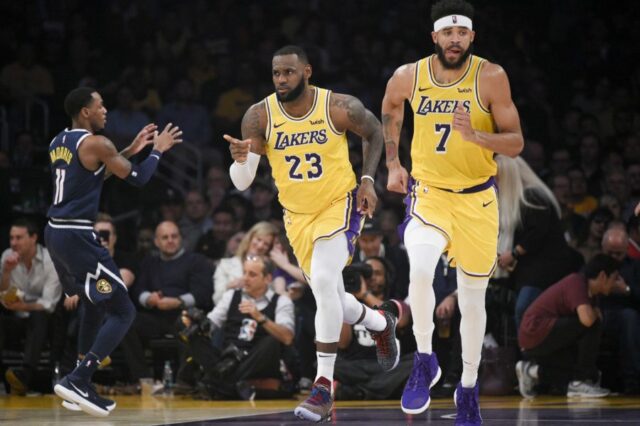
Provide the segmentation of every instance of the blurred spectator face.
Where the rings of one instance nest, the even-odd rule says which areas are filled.
[[[358,240],[358,245],[365,255],[365,257],[379,256],[382,244],[383,238],[381,234],[362,234]]]
[[[640,137],[637,135],[632,135],[625,140],[623,151],[624,155],[624,159],[629,162],[640,162]]]
[[[598,164],[599,145],[599,141],[595,135],[586,135],[581,139],[580,148],[580,155],[582,163]]]
[[[604,160],[601,165],[601,170],[608,174],[610,171],[623,169],[624,165],[624,162],[621,154],[616,151],[609,151],[605,156]]]
[[[388,241],[393,241],[397,236],[397,228],[399,224],[399,220],[396,214],[393,210],[386,209],[381,211],[379,217],[379,223],[383,236],[387,237]]]
[[[634,195],[640,194],[640,164],[630,164],[627,169],[627,176],[629,188]]]
[[[230,182],[228,174],[222,167],[213,166],[208,169],[207,176],[207,185],[209,188],[213,187],[217,187],[222,188],[226,191],[230,186]]]
[[[570,168],[572,164],[571,158],[568,150],[564,149],[559,149],[552,152],[550,166],[551,170],[554,175],[563,174],[567,173]]]
[[[186,79],[182,79],[178,84],[176,88],[176,102],[188,103],[192,100],[194,95],[194,91],[192,83]]]
[[[235,253],[236,253],[240,244],[240,243],[245,235],[243,231],[235,233],[227,242],[225,256],[231,256]]]
[[[384,294],[385,288],[387,284],[386,281],[386,270],[384,264],[377,259],[367,259],[366,262],[368,264],[372,267],[372,276],[366,281],[368,290],[372,292],[374,296],[378,297]]]
[[[621,262],[626,258],[629,241],[626,230],[622,229],[612,230],[607,231],[603,239],[602,244],[603,253],[610,256],[620,262]]]
[[[249,245],[248,252],[249,255],[266,255],[271,249],[273,245],[274,241],[274,235],[271,234],[263,235],[256,233],[251,240]]]
[[[563,127],[565,131],[570,134],[576,134],[580,132],[580,112],[577,110],[571,110],[566,112],[563,118]]]
[[[614,219],[619,219],[621,216],[621,208],[620,204],[618,200],[615,196],[608,194],[604,194],[599,201],[599,207],[604,207],[610,210],[613,215]]]
[[[117,237],[115,228],[112,223],[108,222],[95,222],[94,229],[98,235],[100,242],[110,253],[114,252],[115,245],[117,241]]]
[[[226,241],[232,236],[236,229],[235,230],[236,225],[233,217],[231,213],[226,211],[219,211],[213,214],[212,219],[213,223],[212,227],[214,236],[219,240]]]
[[[0,169],[9,169],[10,167],[10,163],[8,155],[4,151],[0,151]]]
[[[252,206],[257,209],[262,209],[266,208],[270,206],[274,198],[274,194],[271,189],[267,188],[263,186],[258,186],[253,189],[251,194]]]
[[[625,201],[628,197],[628,188],[626,178],[622,171],[614,171],[609,173],[606,177],[606,184],[609,192],[616,197],[621,201]]]
[[[633,126],[633,113],[628,110],[619,110],[614,113],[613,120],[613,126],[616,136],[622,136],[627,135],[632,132]]]
[[[185,213],[188,218],[194,221],[199,221],[203,219],[207,213],[207,206],[203,197],[198,191],[191,191],[186,194],[185,200]]]
[[[35,252],[37,241],[37,234],[29,235],[27,227],[17,226],[12,226],[9,233],[10,243],[10,248],[17,253],[20,259],[25,259]]]
[[[554,195],[560,204],[566,206],[570,200],[569,200],[571,193],[570,179],[565,175],[558,175],[554,177],[552,183],[552,190]]]
[[[600,242],[607,228],[608,223],[610,218],[603,215],[596,214],[592,220],[589,226],[589,230],[591,237]]]
[[[143,228],[138,231],[137,236],[136,242],[137,250],[140,252],[145,253],[149,252],[153,249],[154,245],[154,231],[149,228]]]
[[[525,148],[523,153],[523,157],[530,166],[535,172],[539,174],[545,167],[545,158],[544,147],[539,142],[530,141],[525,144]]]
[[[128,111],[132,110],[133,100],[134,100],[132,92],[130,88],[126,86],[122,86],[118,91],[117,97],[117,101],[118,109]]]
[[[570,181],[571,196],[575,197],[583,197],[587,195],[587,183],[584,174],[581,170],[573,169],[568,174]]]
[[[438,57],[444,68],[449,69],[460,69],[467,59],[471,52],[470,48],[474,38],[474,33],[466,28],[460,27],[445,28],[437,32],[432,32],[432,39],[435,45],[435,50]]]
[[[182,245],[181,235],[180,234],[179,229],[175,223],[170,221],[161,222],[156,229],[154,242],[161,254],[167,257],[170,257],[176,254],[180,249]]]

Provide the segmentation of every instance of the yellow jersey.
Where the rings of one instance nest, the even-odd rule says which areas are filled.
[[[447,84],[440,84],[435,80],[432,61],[435,55],[419,60],[416,64],[413,90],[410,102],[414,115],[414,131],[411,148],[412,168],[411,174],[416,179],[428,185],[457,191],[480,184],[496,174],[497,166],[493,158],[494,153],[473,143],[464,140],[459,132],[453,130],[453,112],[459,102],[471,116],[471,124],[474,130],[495,133],[495,124],[491,113],[480,101],[478,81],[481,67],[486,60],[471,54],[468,66],[463,74],[457,81]]]
[[[347,139],[344,132],[338,132],[331,121],[329,110],[330,91],[315,87],[313,105],[303,117],[293,117],[287,114],[274,93],[265,99],[268,122],[266,136],[266,153],[272,169],[272,175],[279,193],[279,200],[283,207],[292,212],[299,213],[315,213],[328,207],[333,201],[345,198],[349,192],[355,188],[356,180],[349,158]]]

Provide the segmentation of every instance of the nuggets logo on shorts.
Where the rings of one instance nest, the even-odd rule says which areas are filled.
[[[103,294],[107,294],[112,292],[112,288],[111,284],[105,279],[101,279],[96,282],[96,288],[98,292]]]

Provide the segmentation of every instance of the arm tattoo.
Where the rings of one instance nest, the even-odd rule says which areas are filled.
[[[263,154],[266,135],[266,130],[261,123],[262,119],[266,113],[266,108],[264,102],[260,102],[250,107],[243,117],[241,125],[242,138],[246,139],[250,138],[254,140],[258,140],[262,142],[262,147],[257,147],[252,143],[252,151],[259,154]],[[259,148],[259,152],[254,151]]]

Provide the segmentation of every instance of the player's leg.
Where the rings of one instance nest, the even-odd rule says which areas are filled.
[[[433,227],[424,225],[417,219],[412,219],[407,226],[404,237],[410,264],[410,274],[409,299],[414,323],[413,328],[418,350],[415,354],[413,370],[408,380],[402,395],[401,406],[404,412],[410,414],[418,414],[423,412],[430,406],[430,388],[436,384],[440,377],[441,371],[435,354],[432,350],[432,336],[434,328],[433,315],[435,307],[435,295],[433,289],[433,280],[437,263],[448,242],[443,233]]]
[[[498,204],[494,187],[477,193],[460,195],[459,200],[455,205],[455,213],[458,220],[454,237],[454,249],[456,254],[457,268],[458,302],[461,315],[460,333],[461,337],[463,370],[461,380],[453,397],[457,407],[457,421],[467,424],[482,424],[479,406],[479,390],[477,380],[486,325],[485,294],[489,279],[492,275],[496,265],[497,242],[498,230]]]

